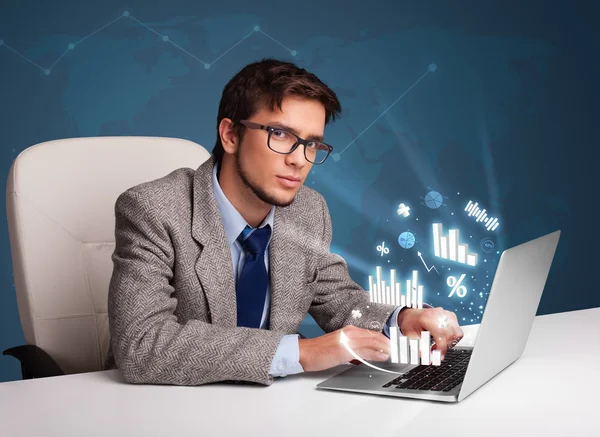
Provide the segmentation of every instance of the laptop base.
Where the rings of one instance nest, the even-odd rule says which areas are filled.
[[[317,389],[342,391],[398,397],[436,401],[445,402],[457,402],[459,393],[462,383],[458,385],[448,392],[438,391],[406,389],[398,389],[395,384],[388,387],[382,387],[402,374],[407,373],[414,368],[419,367],[416,365],[404,364],[398,364],[386,362],[369,362],[374,366],[397,373],[384,372],[380,370],[374,369],[364,364],[354,366],[318,384]]]

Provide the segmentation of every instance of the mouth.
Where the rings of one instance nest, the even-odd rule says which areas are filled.
[[[293,188],[299,186],[301,182],[301,179],[296,177],[290,176],[277,176],[277,179],[281,185],[282,185],[289,188]]]

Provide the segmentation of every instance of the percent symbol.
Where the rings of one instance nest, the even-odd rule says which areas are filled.
[[[383,241],[380,246],[379,244],[377,247],[377,251],[381,252],[381,256],[382,256],[389,253],[389,248],[385,247],[385,243]]]
[[[466,286],[462,285],[461,284],[465,276],[465,274],[461,274],[457,282],[457,278],[453,276],[449,276],[447,279],[447,285],[451,287],[452,287],[452,289],[448,297],[450,297],[456,292],[457,295],[462,298],[466,295],[467,291]]]

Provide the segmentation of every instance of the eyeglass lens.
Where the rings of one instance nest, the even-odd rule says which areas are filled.
[[[269,137],[269,147],[275,151],[281,153],[289,153],[296,144],[298,140],[293,134],[283,130],[273,130]],[[329,149],[326,144],[316,141],[309,141],[305,148],[305,157],[311,162],[316,163],[320,163],[324,161],[328,155]]]

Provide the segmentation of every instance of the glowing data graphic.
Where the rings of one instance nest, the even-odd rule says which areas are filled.
[[[431,189],[426,195],[424,199],[425,205],[432,209],[436,209],[443,205],[443,197],[439,192],[432,190]]]
[[[424,265],[427,270],[427,272],[429,272],[433,269],[434,270],[438,273],[439,276],[439,272],[435,266],[428,267],[424,260],[420,251],[418,251],[418,257],[420,258]]]
[[[429,64],[427,71],[422,75],[408,88],[390,105],[374,120],[357,136],[339,153],[334,153],[332,156],[333,160],[336,162],[340,161],[342,154],[354,143],[382,117],[399,101],[413,88],[427,75],[436,71],[437,69],[437,65],[432,63],[433,64]]]
[[[382,256],[389,253],[389,248],[385,247],[385,242],[382,242],[381,244],[376,247],[377,251],[381,253],[381,257]]]
[[[473,203],[472,201],[469,201],[465,209],[469,214],[468,215],[469,217],[473,216],[476,220],[476,222],[482,222],[485,226],[487,230],[493,231],[497,228],[499,224],[498,219],[494,217],[488,216],[485,209],[481,210],[478,206],[478,202]]]
[[[421,331],[421,337],[417,339],[411,339],[401,334],[398,328],[394,328],[390,330],[390,340],[391,344],[390,351],[390,359],[391,363],[432,365],[441,366],[441,350],[436,350],[431,351],[431,336],[429,331]]]
[[[452,297],[455,294],[460,297],[465,297],[467,293],[467,289],[465,285],[461,285],[463,280],[467,276],[463,273],[458,279],[454,276],[448,276],[446,283],[451,289],[450,293],[448,297]]]
[[[414,234],[410,232],[406,231],[400,234],[398,238],[398,243],[401,247],[405,249],[409,249],[413,247],[416,241]]]
[[[397,213],[399,215],[403,215],[401,216],[408,217],[410,214],[410,207],[406,205],[403,203],[401,203],[398,208]]]
[[[442,223],[433,223],[433,230],[434,256],[472,266],[476,266],[477,262],[477,253],[468,253],[468,244],[459,244],[459,229],[450,229],[447,237],[442,235]]]
[[[402,295],[401,288],[401,283],[397,281],[395,268],[390,270],[390,282],[388,283],[382,279],[382,269],[379,265],[376,269],[376,277],[369,276],[369,288],[370,302],[377,303],[381,303],[393,305],[398,305],[415,308],[423,308],[423,285],[418,285],[418,270],[412,270],[412,279],[406,279],[406,292]]]
[[[176,43],[167,35],[161,34],[160,32],[134,17],[129,11],[124,11],[120,16],[75,42],[69,43],[66,49],[58,59],[48,68],[43,68],[32,60],[8,45],[4,41],[0,39],[0,48],[3,47],[13,52],[30,63],[42,70],[46,75],[50,75],[52,70],[61,59],[69,52],[75,49],[81,43],[88,38],[116,22],[122,18],[133,20],[154,34],[160,37],[160,41],[165,44],[169,44],[178,49],[182,52],[204,65],[207,70],[221,58],[238,45],[255,33],[261,33],[288,51],[293,56],[297,55],[297,50],[291,50],[270,35],[261,30],[260,26],[254,26],[253,29],[227,50],[211,62],[208,62],[191,53]]]

